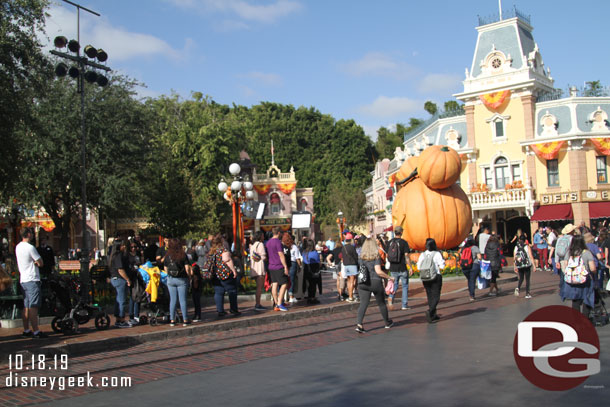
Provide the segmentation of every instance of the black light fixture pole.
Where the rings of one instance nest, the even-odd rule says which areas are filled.
[[[87,58],[96,58],[101,62],[106,61],[108,56],[102,49],[97,50],[90,46],[85,47],[84,51],[87,56],[80,56],[80,9],[84,10],[97,16],[100,14],[70,1],[64,0],[63,1],[77,8],[77,40],[67,41],[66,37],[55,37],[55,45],[58,49],[67,46],[69,50],[76,54],[76,56],[51,49],[50,53],[64,59],[75,62],[78,68],[73,67],[69,69],[65,64],[61,63],[56,67],[56,75],[61,76],[68,74],[77,81],[77,91],[80,95],[81,107],[81,158],[82,166],[81,170],[82,184],[81,194],[82,218],[82,248],[80,262],[80,278],[82,286],[81,294],[84,300],[88,302],[89,298],[89,265],[90,261],[89,236],[87,228],[87,193],[86,184],[87,180],[86,171],[86,134],[85,111],[85,95],[84,91],[85,79],[89,82],[96,82],[101,86],[105,86],[108,82],[107,78],[92,71],[86,71],[86,66],[109,72],[110,68],[92,61]]]

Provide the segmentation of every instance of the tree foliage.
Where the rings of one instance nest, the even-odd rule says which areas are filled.
[[[438,109],[438,106],[434,103],[431,101],[426,101],[424,105],[424,110],[426,110],[429,114],[433,116],[437,113]]]
[[[35,34],[43,28],[45,19],[44,10],[47,5],[47,0],[7,0],[0,2],[0,140],[0,158],[0,194],[8,192],[9,182],[18,170],[15,164],[20,141],[17,130],[23,123],[27,123],[31,116],[32,101],[41,85],[49,77],[39,73],[44,72],[47,62],[42,53],[40,44]]]

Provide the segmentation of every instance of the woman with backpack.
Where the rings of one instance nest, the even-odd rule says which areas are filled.
[[[179,301],[183,319],[183,326],[187,326],[189,323],[187,307],[187,294],[189,282],[192,272],[191,267],[188,261],[180,240],[176,238],[169,239],[168,249],[164,261],[164,271],[168,274],[167,281],[167,285],[170,295],[170,326],[175,326],[176,306],[177,302]]]
[[[368,281],[359,283],[358,287],[360,302],[358,311],[356,331],[361,334],[366,332],[363,325],[363,319],[370,301],[371,293],[375,294],[375,298],[379,309],[385,323],[385,328],[390,329],[393,325],[393,321],[389,319],[387,307],[385,301],[385,292],[382,279],[395,279],[384,272],[381,266],[380,258],[378,248],[376,242],[370,238],[365,240],[360,254],[361,266],[365,268],[368,275]]]
[[[485,248],[485,258],[490,261],[491,273],[490,287],[489,296],[497,296],[499,292],[497,284],[497,279],[499,275],[501,268],[501,259],[500,244],[497,235],[492,234],[489,239]]]
[[[468,282],[469,298],[470,302],[475,300],[475,291],[477,279],[480,273],[480,265],[481,255],[478,247],[472,236],[468,236],[463,246],[460,250],[460,266],[462,271]]]
[[[594,289],[595,269],[595,259],[592,253],[588,250],[583,237],[579,235],[574,235],[571,242],[569,252],[569,258],[565,270],[562,270],[560,285],[560,296],[563,302],[567,299],[572,300],[572,308],[581,312],[587,317],[593,308],[595,299]],[[576,281],[580,279],[584,281]]]
[[[427,295],[429,310],[425,312],[428,323],[436,323],[440,318],[436,309],[440,299],[442,284],[442,276],[440,272],[445,266],[445,262],[442,255],[438,250],[434,238],[427,238],[425,245],[426,251],[418,258],[417,267],[420,272],[420,276]],[[424,274],[428,274],[431,278],[424,280]]]
[[[228,293],[230,305],[230,313],[236,316],[241,314],[238,309],[237,300],[237,271],[234,265],[230,251],[224,246],[224,240],[221,234],[218,234],[213,237],[211,247],[208,256],[207,268],[212,272],[212,283],[214,290],[214,298],[219,318],[227,314],[224,310],[224,293]]]
[[[520,289],[524,279],[526,283],[526,293],[525,298],[527,299],[531,298],[530,289],[530,279],[532,267],[533,266],[532,261],[533,258],[531,250],[524,235],[521,235],[516,244],[514,250],[514,271],[519,275],[518,286],[515,288],[514,295],[518,297],[520,293]]]

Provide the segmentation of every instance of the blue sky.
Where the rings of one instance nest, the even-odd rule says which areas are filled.
[[[407,122],[410,117],[428,118],[422,106],[427,99],[441,104],[462,90],[465,68],[471,66],[477,35],[478,15],[485,16],[498,12],[498,0],[426,1],[406,0],[82,0],[74,1],[99,13],[100,18],[81,11],[81,43],[104,48],[109,55],[108,66],[143,83],[140,95],[154,97],[175,92],[188,99],[192,91],[199,91],[220,103],[250,106],[265,101],[315,108],[338,119],[354,119],[374,139],[377,127]],[[545,65],[550,68],[556,87],[564,88],[569,84],[583,85],[584,81],[599,80],[610,86],[610,52],[606,43],[610,32],[606,21],[610,13],[610,0],[517,0],[510,2],[503,0],[503,9],[515,7],[531,17],[534,39],[538,43]],[[77,19],[74,6],[54,0],[47,23],[46,35],[51,39],[59,34],[75,39]]]

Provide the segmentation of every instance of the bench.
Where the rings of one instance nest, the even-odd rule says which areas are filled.
[[[69,272],[75,271],[79,271],[81,267],[81,264],[79,260],[62,260],[59,262],[59,266],[58,266],[60,271],[71,271]]]

